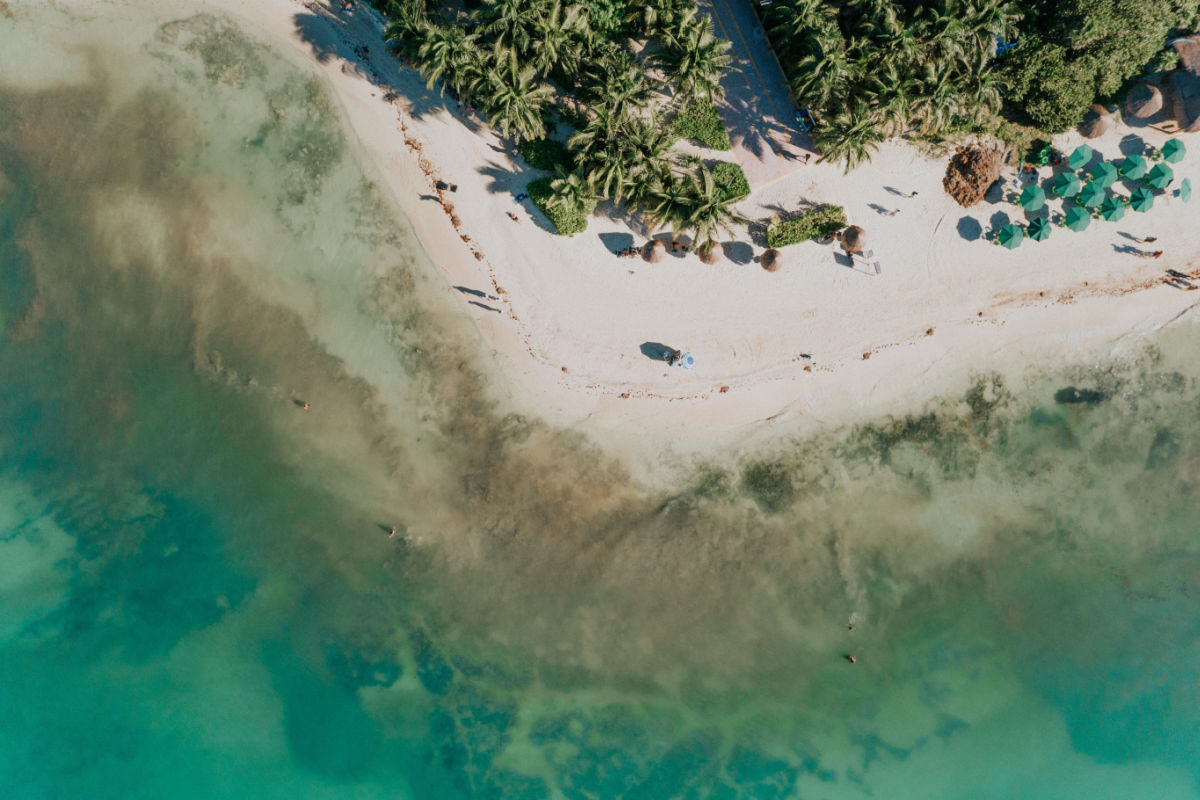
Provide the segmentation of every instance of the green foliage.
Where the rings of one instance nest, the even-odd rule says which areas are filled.
[[[770,248],[777,248],[830,235],[847,226],[847,220],[842,207],[828,204],[810,210],[792,220],[782,221],[773,220],[767,227],[767,241]]]
[[[731,144],[727,131],[715,106],[708,100],[695,100],[682,109],[671,121],[670,129],[676,138],[684,138],[698,141],[710,148],[717,150],[731,150]]]
[[[624,38],[626,31],[626,18],[629,12],[629,0],[592,0],[585,5],[587,17],[591,29],[599,38],[616,41]]]
[[[989,65],[997,35],[1007,36],[1015,14],[1012,0],[932,0],[922,3],[900,3],[883,0],[776,0],[763,13],[768,33],[800,104],[813,110],[818,125],[813,137],[825,159],[842,163],[849,169],[868,159],[880,141],[895,135],[936,136],[959,118],[979,123],[1000,109],[1000,95]]]
[[[1163,47],[1173,21],[1171,0],[1062,0],[1037,7],[1027,21],[1023,44],[1003,59],[1003,71],[1008,98],[1022,108],[1036,124],[1050,131],[1059,131],[1079,123],[1090,103],[1115,96],[1131,77],[1140,74]]]
[[[712,177],[722,199],[735,201],[744,197],[750,193],[750,188],[746,177],[740,165],[734,162],[723,162],[714,166],[712,170]]]
[[[571,171],[574,167],[573,161],[565,146],[561,143],[555,140],[540,138],[542,139],[527,139],[518,144],[518,152],[531,167],[542,170],[553,171],[560,168],[564,171]]]
[[[550,221],[559,235],[570,236],[586,230],[588,217],[595,209],[596,204],[595,199],[573,208],[566,205],[555,204],[555,193],[552,187],[552,178],[547,175],[528,184],[527,190],[533,203]]]

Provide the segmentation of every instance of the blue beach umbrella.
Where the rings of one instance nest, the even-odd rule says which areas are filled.
[[[1153,189],[1160,190],[1164,190],[1170,182],[1174,180],[1174,174],[1172,169],[1164,163],[1159,163],[1154,166],[1146,176],[1146,181]]]
[[[1150,189],[1143,187],[1138,187],[1132,193],[1129,202],[1134,211],[1141,212],[1149,211],[1153,206],[1154,200],[1154,196]]]
[[[1140,179],[1146,173],[1148,166],[1146,159],[1142,156],[1138,154],[1133,154],[1123,160],[1120,167],[1120,172],[1123,177],[1132,180]]]
[[[1048,218],[1043,217],[1039,217],[1030,222],[1027,229],[1027,234],[1032,240],[1040,242],[1048,238],[1051,232],[1052,226]]]
[[[1066,198],[1073,196],[1079,192],[1080,188],[1080,182],[1078,177],[1072,172],[1061,172],[1055,179],[1052,185],[1053,191],[1060,197]]]
[[[1020,196],[1019,201],[1020,205],[1027,211],[1036,211],[1042,208],[1045,204],[1046,199],[1045,194],[1042,188],[1034,183],[1025,187]]]
[[[1118,171],[1116,166],[1110,162],[1106,162],[1102,161],[1093,166],[1090,172],[1092,179],[1092,183],[1108,188],[1115,182],[1118,176]]]
[[[1014,249],[1020,245],[1024,237],[1024,233],[1019,225],[1011,223],[1004,226],[997,232],[996,241],[1001,245],[1008,249]]]
[[[1080,232],[1086,229],[1090,223],[1091,219],[1090,213],[1086,208],[1077,205],[1073,207],[1066,213],[1064,225],[1073,231]]]
[[[1162,158],[1166,161],[1172,163],[1177,163],[1182,160],[1186,152],[1186,148],[1183,142],[1177,139],[1169,139],[1163,146],[1160,151]]]
[[[1090,162],[1094,154],[1093,148],[1085,144],[1076,148],[1068,158],[1067,163],[1068,167],[1075,170],[1080,169]]]
[[[1103,219],[1114,222],[1123,218],[1125,211],[1125,200],[1117,196],[1110,196],[1103,201],[1100,207],[1100,214]]]
[[[1104,198],[1106,193],[1104,188],[1098,184],[1093,182],[1083,186],[1076,198],[1077,202],[1088,207],[1094,207],[1100,204]]]

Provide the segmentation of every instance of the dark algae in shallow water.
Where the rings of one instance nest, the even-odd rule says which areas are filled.
[[[223,19],[178,14],[162,28],[145,15],[120,22],[123,72],[101,69],[56,85],[0,84],[0,312],[0,665],[0,778],[9,797],[720,798],[993,798],[1196,797],[1200,754],[1197,506],[1200,464],[1193,328],[1178,328],[1128,359],[1034,378],[1019,393],[989,373],[911,412],[809,436],[781,429],[768,446],[687,457],[664,453],[655,489],[583,435],[502,409],[492,396],[486,352],[403,222],[371,188],[320,84]],[[1103,403],[1059,403],[1054,393],[1068,385],[1103,391]],[[27,34],[32,18],[0,23],[0,37]]]

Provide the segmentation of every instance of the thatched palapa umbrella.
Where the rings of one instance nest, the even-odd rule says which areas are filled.
[[[710,242],[698,249],[698,255],[703,264],[709,265],[713,265],[717,263],[721,260],[721,254],[718,250],[718,245],[714,242]]]
[[[769,272],[775,272],[782,266],[780,251],[772,248],[765,251],[761,254],[759,261],[763,269]]]
[[[1107,132],[1113,125],[1110,113],[1102,106],[1097,104],[1090,107],[1078,129],[1085,138],[1096,138]]]
[[[651,240],[643,249],[643,256],[646,261],[650,263],[659,263],[665,256],[665,246],[660,240]]]
[[[846,229],[842,234],[842,243],[847,253],[852,253],[861,251],[865,247],[866,241],[865,230],[855,224]]]
[[[1138,119],[1147,119],[1160,111],[1163,105],[1163,100],[1161,92],[1158,88],[1149,84],[1143,83],[1131,89],[1126,98],[1125,105],[1126,114]]]

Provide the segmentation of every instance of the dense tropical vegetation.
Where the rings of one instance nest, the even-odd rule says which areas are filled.
[[[1194,30],[1200,22],[1200,4],[1186,0],[776,0],[763,11],[766,29],[799,104],[810,108],[818,123],[812,135],[824,157],[844,163],[847,169],[867,159],[882,140],[898,135],[935,140],[972,132],[994,133],[1013,143],[1024,125],[1052,134],[1079,122],[1090,103],[1114,100],[1133,78],[1154,65],[1170,34]]]
[[[462,102],[479,110],[493,129],[514,140],[529,165],[555,173],[530,188],[530,194],[562,233],[581,231],[580,219],[602,198],[634,210],[657,208],[664,193],[690,197],[689,218],[653,215],[664,224],[708,234],[729,218],[734,195],[717,187],[708,171],[680,161],[671,148],[680,137],[701,139],[716,146],[729,145],[711,102],[720,96],[719,78],[730,63],[729,44],[715,37],[711,20],[697,12],[694,0],[486,0],[473,12],[455,15],[426,0],[392,0],[388,40],[433,85],[439,83]],[[550,137],[561,124],[572,130],[564,146]],[[701,196],[715,198],[715,208],[694,199]]]

